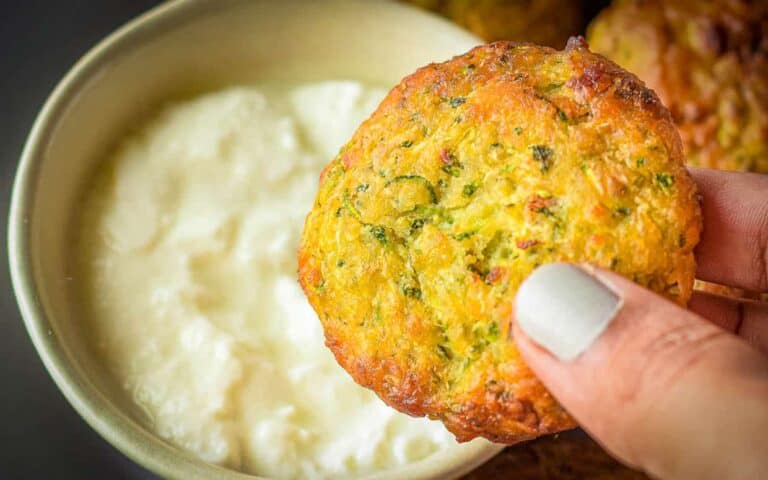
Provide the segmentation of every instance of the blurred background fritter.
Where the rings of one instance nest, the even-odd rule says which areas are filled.
[[[768,173],[768,0],[616,0],[593,21],[588,30],[589,45],[595,51],[605,55],[636,74],[654,90],[671,111],[681,134],[689,164],[712,168]]]
[[[437,12],[469,30],[486,41],[506,40],[530,42],[560,49],[564,47],[568,38],[581,33],[587,18],[583,15],[582,0],[404,0],[407,2]]]

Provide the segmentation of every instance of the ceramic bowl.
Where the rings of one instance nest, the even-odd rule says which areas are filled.
[[[393,86],[403,76],[428,62],[445,60],[479,43],[479,39],[436,17],[397,3],[381,1],[217,0],[190,0],[165,3],[119,29],[86,54],[56,87],[37,118],[24,149],[14,186],[9,228],[9,254],[14,287],[28,332],[43,362],[62,392],[84,419],[107,440],[138,463],[164,477],[184,480],[256,478],[207,463],[157,437],[142,423],[135,407],[114,384],[84,343],[70,267],[73,214],[80,192],[98,160],[131,128],[168,99],[181,98],[235,84],[282,80],[294,82],[328,79],[353,79],[380,86]],[[372,478],[442,479],[455,477],[472,469],[498,452],[501,447],[479,442],[468,447],[438,452],[425,460]]]

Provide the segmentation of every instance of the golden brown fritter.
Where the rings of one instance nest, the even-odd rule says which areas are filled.
[[[681,134],[688,162],[693,165],[729,170],[740,170],[768,173],[768,2],[741,0],[618,0],[600,14],[589,28],[589,42],[594,51],[605,55],[639,76],[655,91],[670,110]]]
[[[508,333],[514,295],[521,281],[541,264],[554,261],[589,262],[612,269],[683,304],[691,293],[695,265],[692,252],[700,234],[700,214],[695,187],[683,165],[681,143],[667,110],[639,80],[603,58],[589,52],[582,39],[573,39],[564,52],[532,45],[501,42],[479,47],[446,63],[429,65],[402,80],[323,172],[315,204],[307,218],[299,254],[299,278],[307,296],[323,324],[328,347],[357,382],[376,391],[387,404],[412,415],[441,419],[460,441],[482,436],[498,442],[512,443],[572,427],[574,422],[523,363]]]
[[[579,33],[584,25],[581,2],[576,0],[404,0],[410,3],[429,9],[446,17],[467,29],[486,41],[508,40],[530,42],[562,49],[570,36]]]

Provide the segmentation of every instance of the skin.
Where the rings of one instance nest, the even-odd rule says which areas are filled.
[[[515,346],[507,341],[514,294],[522,280],[541,263],[557,261],[588,261],[613,270],[683,305],[691,295],[695,265],[692,251],[699,239],[701,219],[696,189],[683,165],[681,143],[666,108],[632,75],[588,50],[582,40],[572,39],[565,51],[503,42],[482,46],[446,63],[424,67],[398,84],[323,173],[318,196],[306,223],[299,254],[299,281],[324,326],[327,346],[357,382],[377,392],[385,402],[403,412],[439,419],[462,441],[482,436],[498,442],[513,443],[572,427],[575,423],[523,363]]]
[[[751,302],[741,303],[736,300],[696,293],[688,311],[606,270],[589,268],[593,275],[622,298],[624,305],[605,332],[581,356],[571,363],[562,362],[529,339],[519,327],[514,330],[515,341],[528,364],[581,424],[596,439],[617,458],[657,478],[687,480],[752,479],[768,477],[768,458],[765,454],[765,437],[768,421],[768,305]],[[764,292],[768,291],[768,207],[765,197],[768,181],[764,176],[701,170],[691,170],[703,195],[704,235],[697,251],[699,276],[721,284]]]
[[[588,40],[592,48],[636,74],[652,88],[671,111],[682,138],[687,160],[691,165],[728,170],[750,171],[768,173],[768,2],[740,0],[616,0],[593,21],[588,30]]]

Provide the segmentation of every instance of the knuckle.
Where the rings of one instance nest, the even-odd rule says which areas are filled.
[[[613,419],[623,426],[624,431],[639,433],[647,432],[648,419],[658,415],[658,410],[673,388],[695,369],[714,355],[719,342],[729,336],[726,332],[714,327],[704,326],[691,328],[690,322],[681,322],[676,325],[671,325],[654,334],[646,336],[633,361],[638,363],[634,367],[635,374],[623,379],[617,393],[619,397],[617,401],[621,417]],[[622,444],[628,460],[634,462],[639,459],[632,453],[633,439],[624,439]]]
[[[647,372],[658,380],[673,381],[686,370],[694,366],[709,356],[714,343],[727,335],[724,331],[711,327],[694,328],[684,323],[665,330],[661,333],[645,348],[644,352],[651,361]]]
[[[626,384],[622,399],[625,404],[643,404],[660,396],[699,364],[710,358],[715,347],[728,336],[727,332],[706,323],[691,325],[690,321],[673,321],[656,332],[641,336],[634,362],[640,362],[634,368],[637,373]]]

